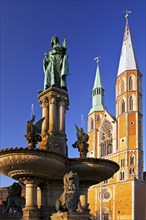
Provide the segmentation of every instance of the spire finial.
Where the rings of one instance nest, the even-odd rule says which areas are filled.
[[[126,23],[128,23],[128,18],[130,13],[131,15],[132,12],[127,10],[125,12],[127,13],[125,15]]]
[[[97,62],[95,63],[99,63],[101,56],[97,56],[99,57],[95,57],[94,60]]]

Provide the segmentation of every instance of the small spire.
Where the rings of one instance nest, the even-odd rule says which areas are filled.
[[[127,10],[124,12],[126,12],[125,16],[126,22],[126,24],[128,24],[128,20],[129,14],[133,13],[132,12]]]
[[[97,65],[96,74],[93,88],[94,89],[98,87],[102,87],[100,76],[100,71],[99,64],[101,56],[97,56],[99,57],[95,57],[94,60],[96,61]]]
[[[104,88],[102,86],[100,75],[100,70],[99,65],[100,57],[95,57],[94,60],[96,61],[97,65],[95,77],[94,84],[92,91],[92,107],[89,113],[89,114],[95,111],[103,111],[104,109]]]

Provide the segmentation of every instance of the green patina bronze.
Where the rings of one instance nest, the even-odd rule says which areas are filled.
[[[44,90],[50,87],[55,87],[67,90],[66,80],[66,76],[69,74],[68,57],[66,53],[67,48],[66,47],[66,41],[65,39],[62,45],[59,44],[59,40],[57,36],[53,36],[55,37],[52,37],[51,42],[52,49],[47,54],[46,53],[43,61],[44,75]]]

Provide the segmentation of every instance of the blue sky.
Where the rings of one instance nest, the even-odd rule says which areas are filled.
[[[145,121],[145,106],[146,92],[145,87],[146,77],[145,64],[146,56],[145,52],[146,26],[146,5],[145,1],[115,1],[69,1],[46,1],[27,1],[1,0],[1,31],[0,35],[1,39],[1,99],[1,138],[0,142],[1,149],[12,147],[23,147],[27,146],[24,136],[26,132],[26,122],[31,116],[31,106],[34,102],[34,109],[36,117],[36,121],[40,119],[42,114],[40,106],[38,102],[38,91],[43,89],[43,83],[44,77],[42,63],[44,57],[44,53],[50,51],[50,41],[52,36],[57,35],[61,44],[65,37],[67,42],[70,70],[70,74],[67,79],[70,104],[66,117],[66,132],[68,140],[69,157],[78,157],[79,155],[76,149],[72,148],[72,144],[76,140],[75,123],[79,126],[81,125],[81,115],[84,114],[85,130],[87,129],[87,116],[92,104],[92,98],[91,97],[96,68],[94,57],[101,56],[100,68],[102,84],[105,90],[105,104],[108,110],[111,114],[115,115],[115,84],[117,73],[125,25],[125,9],[132,11],[132,13],[129,17],[129,24],[131,33],[135,48],[136,54],[143,78],[143,112]],[[1,175],[0,186],[5,186],[11,184],[11,180]],[[144,136],[143,145],[146,149],[146,141]],[[146,131],[146,125],[144,121],[144,135]],[[146,153],[145,155],[145,170],[146,168]]]

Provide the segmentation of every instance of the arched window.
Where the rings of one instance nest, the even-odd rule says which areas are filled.
[[[97,115],[96,117],[96,121],[99,122],[100,120],[100,115]]]
[[[124,80],[122,78],[121,83],[121,94],[124,93],[125,89],[124,86],[125,88],[124,84]]]
[[[112,151],[113,147],[111,143],[109,145],[108,143],[107,150],[107,154],[111,154],[113,150]]]
[[[129,110],[132,111],[133,109],[133,97],[131,95],[129,98]]]
[[[125,111],[125,102],[122,98],[121,105],[121,113],[124,113]]]
[[[91,119],[91,128],[92,130],[94,126],[94,122],[92,117]]]
[[[129,78],[128,84],[129,86],[129,90],[133,90],[133,80],[131,75]]]
[[[121,159],[121,167],[124,167],[125,165],[125,159]]]
[[[134,165],[135,161],[133,160],[135,159],[134,155],[131,155],[130,158],[130,165]]]
[[[124,180],[125,176],[123,169],[120,173],[120,180]]]

